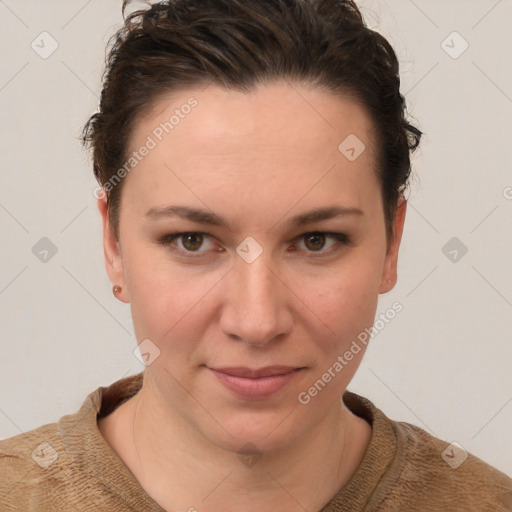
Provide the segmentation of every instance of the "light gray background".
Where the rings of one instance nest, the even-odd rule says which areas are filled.
[[[373,339],[364,360],[349,389],[369,398],[391,418],[414,423],[448,442],[454,442],[512,476],[512,376],[512,176],[510,160],[512,99],[511,38],[512,1],[508,0],[395,0],[358,2],[369,25],[389,39],[401,61],[402,87],[410,112],[425,133],[421,149],[413,159],[414,174],[395,290],[380,297],[378,315],[399,300],[405,309]],[[97,107],[106,41],[121,24],[121,0],[0,0],[1,65],[0,70],[0,237],[0,316],[2,357],[0,363],[0,438],[11,437],[76,411],[90,391],[145,368],[132,353],[136,347],[129,306],[114,299],[104,266],[100,219],[92,191],[96,186],[90,161],[82,151],[78,139],[81,126]],[[43,236],[49,238],[58,251],[44,263],[31,251]],[[455,236],[469,251],[452,262],[441,250]],[[45,60],[31,48],[32,41],[48,50],[50,41],[44,31],[57,41],[58,49]],[[456,59],[465,41],[470,46]]]

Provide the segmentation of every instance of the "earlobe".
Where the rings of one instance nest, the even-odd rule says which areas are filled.
[[[129,302],[125,296],[125,287],[122,260],[120,248],[119,244],[114,235],[109,218],[107,200],[104,193],[98,200],[98,209],[101,215],[103,230],[103,243],[105,263],[106,269],[109,279],[114,286],[118,286],[118,292],[114,294],[118,299],[124,302]]]

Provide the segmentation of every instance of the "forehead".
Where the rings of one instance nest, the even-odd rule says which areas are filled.
[[[203,87],[184,89],[161,95],[145,115],[139,117],[133,128],[129,146],[135,146],[149,134],[159,143],[172,138],[177,142],[186,137],[188,145],[220,153],[237,145],[245,145],[252,140],[272,145],[290,146],[301,140],[308,148],[321,142],[326,148],[330,145],[338,146],[348,135],[356,135],[368,145],[373,143],[372,137],[373,125],[366,111],[353,99],[345,95],[335,95],[317,87],[282,80],[257,86],[248,92],[223,88],[214,84]]]
[[[353,199],[362,195],[362,190],[369,184],[376,184],[374,152],[374,126],[366,111],[352,99],[301,84],[282,81],[259,86],[246,93],[212,85],[177,91],[161,97],[147,113],[137,121],[133,128],[129,146],[130,152],[137,151],[145,145],[151,145],[150,149],[127,178],[140,199],[150,190],[153,200],[163,200],[168,191],[178,189],[181,175],[197,191],[212,193],[220,186],[245,187],[253,191],[266,189],[267,197],[270,192],[269,185],[290,189],[290,197],[326,176],[322,183],[324,194],[331,192],[338,197],[341,189]]]

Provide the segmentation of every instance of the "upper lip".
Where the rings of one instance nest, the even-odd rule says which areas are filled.
[[[212,370],[233,376],[249,378],[258,378],[286,374],[301,368],[298,367],[294,367],[279,365],[274,365],[256,369],[252,369],[245,367],[229,367],[209,368]]]

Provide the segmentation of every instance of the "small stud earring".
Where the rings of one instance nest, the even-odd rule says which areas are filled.
[[[122,288],[122,287],[118,285],[114,285],[112,291],[113,289],[113,294],[116,295],[117,293],[121,292]]]

